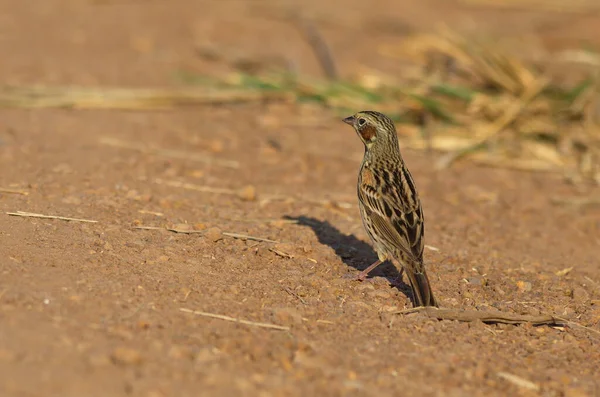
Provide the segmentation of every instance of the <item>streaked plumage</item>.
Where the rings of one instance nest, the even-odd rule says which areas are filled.
[[[365,151],[358,178],[358,199],[362,221],[380,259],[360,274],[358,279],[364,279],[368,273],[385,260],[391,260],[406,272],[413,293],[415,306],[437,306],[423,262],[424,236],[424,217],[419,197],[412,177],[401,156],[395,127],[391,119],[380,113],[372,111],[363,111],[342,120],[353,126],[365,146]]]

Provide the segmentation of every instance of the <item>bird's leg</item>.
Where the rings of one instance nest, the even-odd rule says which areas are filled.
[[[353,278],[360,281],[364,281],[370,272],[382,263],[382,260],[378,260],[372,264],[357,275]]]

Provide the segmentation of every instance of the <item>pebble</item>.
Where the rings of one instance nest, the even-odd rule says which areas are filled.
[[[223,237],[221,229],[216,227],[211,227],[205,232],[203,236],[207,239],[211,241],[216,242],[222,239],[223,239]]]
[[[111,355],[111,359],[113,363],[120,365],[138,365],[142,363],[143,359],[141,354],[138,350],[131,348],[124,347],[120,347],[115,349]]]
[[[468,283],[472,285],[480,286],[484,285],[484,280],[480,277],[471,277],[467,279]]]
[[[244,201],[255,201],[257,197],[257,194],[256,189],[253,185],[249,185],[242,188],[238,191],[238,197]]]
[[[524,281],[518,281],[517,284],[517,286],[521,291],[528,292],[532,290],[532,285],[530,282]]]

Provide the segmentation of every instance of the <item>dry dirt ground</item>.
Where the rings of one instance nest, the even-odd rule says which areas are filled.
[[[473,166],[465,161],[444,172],[432,168],[434,154],[404,151],[420,190],[427,215],[426,256],[434,289],[443,307],[495,308],[522,313],[555,313],[587,326],[547,327],[495,325],[431,320],[419,314],[404,316],[389,314],[411,306],[405,289],[390,286],[397,272],[385,265],[362,284],[342,277],[370,264],[374,256],[361,225],[355,201],[355,181],[362,145],[336,113],[313,105],[251,104],[199,107],[173,111],[0,110],[0,188],[25,190],[29,195],[0,193],[0,396],[10,396],[379,395],[471,396],[493,395],[600,396],[600,209],[553,205],[553,196],[576,196],[582,192],[558,175],[522,173]],[[319,69],[308,47],[290,25],[263,14],[278,2],[53,0],[33,2],[0,1],[0,74],[2,83],[29,84],[33,83],[120,86],[170,86],[178,69],[221,76],[229,66],[198,57],[198,48],[208,45],[257,58],[280,57],[292,60],[301,73],[318,74]],[[303,2],[329,41],[343,75],[353,74],[361,64],[400,74],[401,65],[376,53],[375,43],[399,41],[407,31],[430,28],[441,21],[485,34],[519,35],[533,27],[545,30],[544,42],[551,49],[597,40],[598,19],[531,12],[472,8],[443,1],[312,1]],[[185,151],[239,163],[239,168],[135,151],[108,145],[106,138]],[[182,308],[289,327],[283,331],[192,314]],[[257,199],[247,189],[241,196],[188,190],[181,183],[232,189],[254,186]],[[92,223],[8,216],[12,210],[97,220]],[[204,235],[135,229],[139,225],[208,231]],[[278,241],[247,241],[219,235],[216,229]],[[320,204],[329,199],[351,204],[338,206]]]

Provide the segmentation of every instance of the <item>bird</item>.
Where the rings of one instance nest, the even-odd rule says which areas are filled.
[[[387,260],[391,260],[400,270],[400,278],[405,271],[412,291],[414,307],[431,306],[438,307],[423,261],[424,239],[424,217],[421,202],[413,179],[401,155],[396,128],[392,120],[384,114],[374,111],[362,111],[343,119],[343,122],[352,126],[364,145],[364,156],[359,170],[357,188],[359,208],[363,224],[379,259],[360,273],[355,279],[363,281],[372,270]]]

